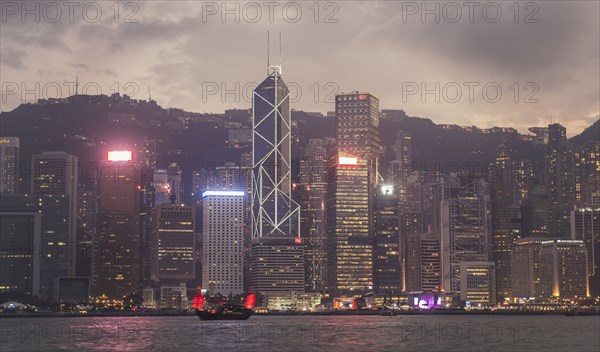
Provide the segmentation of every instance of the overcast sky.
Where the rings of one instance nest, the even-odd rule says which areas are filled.
[[[600,117],[600,10],[598,1],[551,1],[521,2],[517,9],[513,1],[477,2],[467,5],[463,2],[340,1],[336,2],[271,2],[232,2],[227,5],[230,12],[223,20],[221,2],[166,2],[156,1],[79,3],[73,6],[60,1],[50,4],[43,2],[3,2],[0,37],[2,96],[2,111],[11,110],[23,101],[45,96],[68,96],[70,84],[79,76],[80,93],[85,86],[90,95],[99,87],[105,95],[119,89],[138,99],[147,99],[149,94],[163,107],[177,107],[196,112],[220,112],[228,108],[249,108],[248,91],[265,77],[267,62],[267,29],[271,34],[271,64],[279,64],[279,30],[283,35],[282,56],[283,76],[294,94],[294,109],[325,112],[334,109],[332,98],[336,92],[367,91],[379,97],[381,108],[403,109],[411,116],[430,117],[434,122],[481,126],[514,126],[524,133],[528,127],[546,125],[553,119],[567,126],[569,136],[577,134]],[[24,5],[33,12],[23,18]],[[24,95],[23,88],[33,91]],[[422,97],[423,88],[430,92]]]

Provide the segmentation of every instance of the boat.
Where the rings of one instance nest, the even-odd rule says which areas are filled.
[[[253,310],[240,305],[224,304],[215,309],[205,310],[196,309],[196,313],[200,320],[246,320],[253,314]]]

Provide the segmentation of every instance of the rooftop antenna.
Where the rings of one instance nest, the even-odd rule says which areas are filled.
[[[267,74],[269,74],[270,60],[270,34],[268,29],[267,34]]]
[[[150,102],[152,100],[151,95],[150,88],[148,84],[148,88],[149,100]]]
[[[280,29],[279,34],[279,65],[281,68],[282,54],[282,33]]]
[[[75,87],[76,89],[75,94],[77,97],[78,93],[78,76],[76,76],[76,81]]]

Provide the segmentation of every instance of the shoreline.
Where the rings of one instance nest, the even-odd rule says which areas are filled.
[[[280,312],[254,313],[255,316],[383,316],[391,316],[389,317],[407,315],[413,316],[416,315],[465,315],[470,316],[493,315],[554,315],[566,315],[566,312],[558,311],[461,311],[455,310],[445,311],[442,310],[438,311],[406,311],[391,315],[386,315],[379,311],[336,311],[314,312]],[[84,314],[76,313],[47,312],[49,313],[4,313],[0,314],[0,319],[5,318],[64,318],[87,317],[169,317],[196,316],[195,312],[177,312],[167,313],[163,312],[141,313],[111,313],[97,312]],[[582,312],[581,316],[598,316],[598,313],[594,314],[586,314]]]

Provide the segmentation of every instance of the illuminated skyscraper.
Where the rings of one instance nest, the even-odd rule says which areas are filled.
[[[195,280],[195,266],[194,257],[195,243],[194,228],[195,214],[194,207],[177,204],[160,204],[154,208],[152,216],[152,245],[151,278],[159,281],[163,284],[172,285],[177,285]]]
[[[496,278],[496,287],[498,295],[505,297],[510,296],[510,257],[511,249],[516,240],[513,235],[511,219],[511,207],[513,199],[512,164],[508,149],[503,144],[498,147],[495,164],[495,173],[488,176],[491,184],[491,221],[493,254],[493,258],[495,262]]]
[[[69,262],[68,276],[75,276],[76,272],[77,215],[78,211],[77,205],[78,197],[78,157],[62,152],[56,152],[52,151],[34,155],[32,157],[32,165],[34,173],[32,178],[31,193],[37,195],[45,195],[64,196],[68,198],[68,264]]]
[[[520,298],[528,298],[540,296],[540,274],[539,253],[542,241],[547,240],[543,238],[537,238],[530,237],[517,240],[511,251],[511,297]]]
[[[400,235],[398,211],[398,200],[394,185],[381,185],[376,196],[375,209],[375,229],[374,260],[373,264],[374,270],[374,282],[375,292],[389,294],[399,294],[402,290],[402,277],[400,255]]]
[[[379,181],[378,164],[381,151],[381,143],[379,135],[380,112],[379,109],[379,99],[369,93],[351,92],[353,93],[342,94],[336,95],[335,104],[336,112],[336,137],[338,144],[338,149],[339,155],[344,155],[356,157],[366,162],[370,175],[371,184],[376,185]]]
[[[258,292],[289,291],[304,291],[304,257],[300,232],[300,207],[291,197],[291,128],[290,93],[281,76],[281,66],[269,66],[269,76],[253,91],[253,167],[252,244],[251,285]]]
[[[354,157],[344,157],[340,156],[336,162],[331,161],[328,176],[327,205],[327,238],[328,268],[327,273],[329,290],[336,295],[347,295],[367,292],[373,290],[373,252],[371,204],[370,199],[372,190],[367,163]]]
[[[0,137],[0,194],[17,193],[18,189],[18,182],[19,152],[20,142],[18,137]]]
[[[571,211],[571,239],[578,240],[583,240],[587,252],[588,262],[589,287],[591,296],[596,297],[600,296],[600,205],[596,205],[591,207],[581,208]]]
[[[462,301],[468,302],[473,306],[494,306],[496,303],[495,273],[494,262],[488,261],[464,261],[460,263],[460,296]]]
[[[444,186],[444,201],[442,201],[442,227],[441,238],[442,260],[441,264],[442,276],[442,288],[447,292],[459,292],[461,288],[461,279],[460,266],[461,262],[487,262],[491,258],[490,247],[491,242],[490,233],[490,213],[489,196],[486,191],[487,185],[482,179],[473,179],[467,176],[452,175],[446,179]]]
[[[301,234],[304,239],[305,249],[306,289],[310,292],[323,291],[326,284],[327,251],[325,225],[325,207],[327,186],[326,179],[327,175],[326,146],[336,143],[331,139],[310,139],[309,143],[305,150],[305,154],[300,160],[298,176],[298,183],[293,190],[295,198],[301,207]]]
[[[542,241],[539,255],[540,271],[540,284],[541,296],[546,298],[555,297],[570,299],[589,296],[588,279],[588,266],[587,253],[583,240],[555,240]]]
[[[140,174],[139,165],[133,161],[132,151],[109,151],[106,159],[102,164],[100,183],[99,216],[98,235],[96,241],[93,268],[95,284],[95,290],[98,295],[105,295],[111,298],[120,299],[126,294],[137,292],[139,288],[140,258],[140,206],[139,183]]]
[[[202,271],[202,287],[211,293],[234,294],[243,293],[244,289],[243,285],[244,263],[243,256],[244,240],[243,236],[244,224],[244,199],[245,195],[243,191],[206,191],[203,195],[203,232]]]
[[[567,238],[569,231],[569,214],[573,207],[575,200],[574,163],[572,150],[566,136],[566,128],[556,122],[548,126],[548,134],[549,140],[545,152],[545,189],[548,194],[548,199],[550,207],[550,225],[549,231],[551,236]]]

